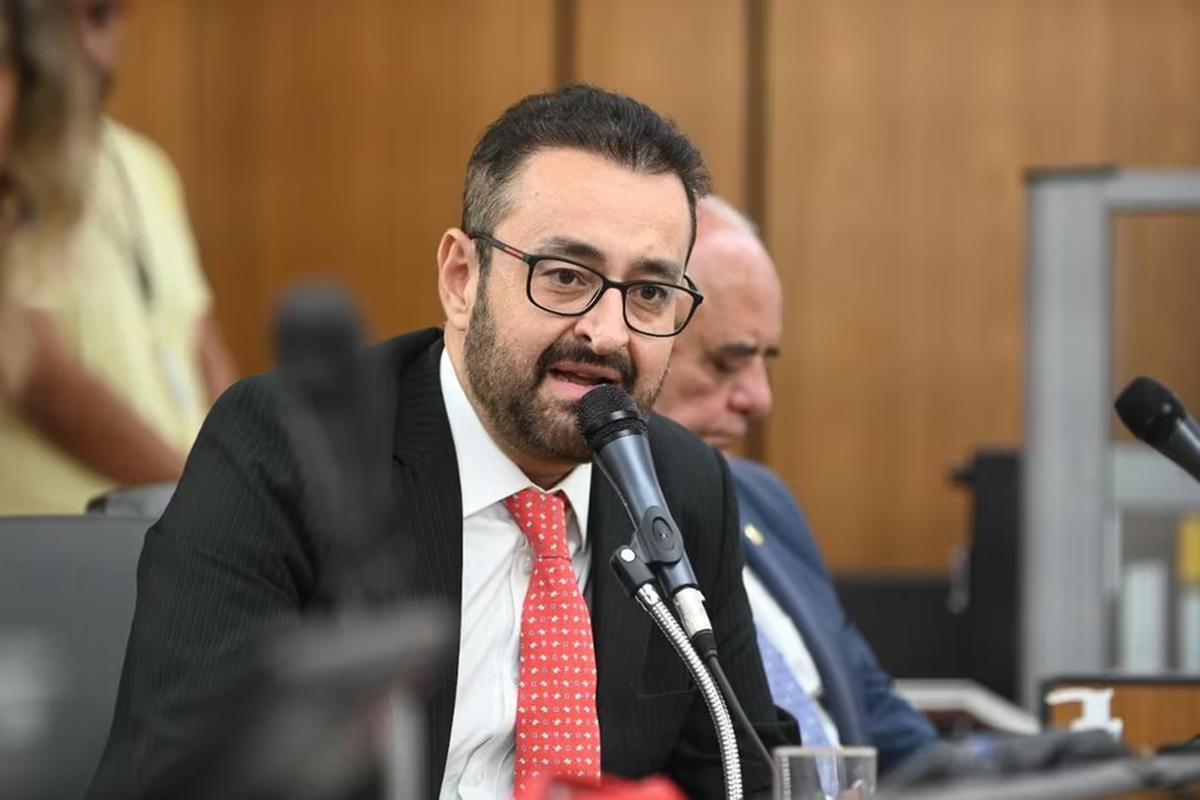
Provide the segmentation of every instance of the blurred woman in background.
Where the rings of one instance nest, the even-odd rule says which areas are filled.
[[[94,157],[85,173],[85,201],[57,256],[60,266],[34,270],[41,282],[13,285],[30,344],[25,379],[9,404],[0,404],[0,477],[0,514],[81,514],[89,500],[117,488],[177,481],[187,454],[212,402],[237,375],[216,323],[211,292],[201,268],[179,176],[164,151],[146,137],[106,115],[105,106],[117,76],[131,0],[51,0],[69,12],[73,49],[82,55],[90,91],[86,127]]]
[[[90,159],[89,107],[94,103],[81,56],[73,42],[68,13],[57,0],[0,0],[0,390],[10,399],[25,378],[30,344],[13,299],[18,286],[46,278],[37,275],[54,265],[53,250],[78,217],[82,205],[83,181]]]

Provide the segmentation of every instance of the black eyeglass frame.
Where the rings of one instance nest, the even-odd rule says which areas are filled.
[[[669,338],[679,335],[688,325],[705,298],[689,275],[682,276],[688,285],[682,286],[662,281],[647,280],[617,281],[612,280],[594,268],[565,257],[554,255],[529,254],[484,233],[466,233],[470,239],[483,241],[491,247],[527,264],[526,296],[528,300],[536,307],[549,313],[566,317],[582,316],[593,308],[609,289],[617,289],[622,299],[622,312],[626,327],[641,335],[658,338]],[[568,312],[546,307],[533,298],[532,281],[536,265],[542,261],[559,261],[577,267],[597,276],[602,285],[589,302],[580,311]],[[632,323],[629,318],[626,293],[631,289],[643,286],[657,286],[683,292],[691,296],[694,302],[687,316],[673,333],[654,333],[643,330]]]

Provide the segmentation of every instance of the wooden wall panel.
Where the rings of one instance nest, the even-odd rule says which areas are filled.
[[[1148,374],[1171,386],[1193,412],[1200,407],[1200,321],[1193,307],[1200,294],[1200,214],[1157,214],[1153,215],[1123,215],[1116,220],[1113,244],[1114,290],[1114,350],[1113,389],[1115,393],[1137,374]],[[1112,48],[1110,73],[1113,97],[1106,120],[1113,160],[1158,168],[1200,163],[1200,104],[1196,100],[1200,70],[1200,18],[1195,3],[1186,2],[1112,3]],[[1133,438],[1114,418],[1113,435],[1125,440]]]
[[[1150,375],[1169,386],[1194,414],[1200,407],[1200,314],[1196,314],[1196,304],[1200,298],[1200,214],[1122,214],[1115,219],[1113,243],[1114,298],[1113,311],[1113,396],[1138,375]],[[1128,441],[1134,439],[1114,415],[1112,429],[1117,438]]]
[[[631,95],[674,119],[704,153],[712,172],[716,191],[740,207],[747,204],[748,55],[747,0],[659,0],[649,3],[639,0],[575,0],[571,78],[596,84]]]
[[[942,570],[968,530],[966,496],[947,484],[947,468],[982,443],[1019,444],[1023,438],[1025,255],[1023,174],[1033,166],[1111,163],[1196,164],[1200,159],[1200,72],[1195,61],[1200,5],[1176,2],[1015,2],[772,0],[768,27],[767,230],[788,293],[785,357],[776,371],[777,411],[767,432],[767,455],[804,501],[833,568]]]
[[[138,4],[136,13],[129,18],[126,48],[109,107],[111,114],[132,124],[155,141],[170,154],[186,185],[191,187],[199,176],[197,125],[199,108],[197,104],[199,40],[196,34],[198,4],[193,0],[155,0]]]
[[[458,223],[463,170],[473,142],[487,122],[520,96],[552,86],[554,0],[467,2],[360,0],[332,3],[314,0],[158,0],[173,8],[146,12],[132,32],[131,63],[182,60],[190,87],[180,110],[129,100],[118,108],[131,123],[153,133],[169,131],[172,119],[191,121],[190,136],[164,136],[164,145],[186,166],[188,146],[194,148],[195,167],[186,170],[195,226],[208,272],[220,304],[218,313],[240,364],[248,370],[262,369],[271,362],[267,333],[271,310],[282,288],[305,276],[326,275],[347,284],[357,296],[375,333],[381,336],[440,322],[434,255],[441,231]],[[157,98],[162,80],[126,74],[138,98]],[[185,13],[192,24],[182,33],[170,24]],[[183,54],[168,55],[171,40],[186,44]]]
[[[227,334],[243,367],[258,370],[270,361],[265,331],[278,290],[304,273],[331,271],[356,290],[378,335],[439,321],[433,255],[439,231],[457,221],[461,176],[470,145],[484,124],[519,96],[573,77],[628,92],[675,117],[706,152],[720,192],[738,205],[758,208],[787,291],[784,357],[774,372],[778,407],[763,441],[764,455],[801,497],[834,569],[942,571],[968,530],[966,497],[947,484],[946,469],[982,443],[1019,445],[1023,437],[1025,213],[1023,177],[1031,167],[1116,163],[1129,166],[1200,164],[1200,3],[1187,0],[663,0],[416,1],[370,0],[159,0],[138,4],[127,63],[114,102],[115,114],[154,136],[174,157],[187,184],[195,225]],[[1192,232],[1153,225],[1120,238],[1121,258],[1134,265],[1195,251]],[[761,99],[752,83],[759,65],[765,70]],[[766,151],[750,152],[761,129]]]
[[[1110,96],[1105,119],[1108,155],[1116,163],[1144,166],[1173,167],[1198,164],[1200,155],[1200,5],[1192,0],[1152,0],[1132,3],[1121,0],[1109,0],[1104,4],[1109,16],[1109,50],[1106,73]]]

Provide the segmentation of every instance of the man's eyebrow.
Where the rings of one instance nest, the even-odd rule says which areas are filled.
[[[643,258],[634,262],[634,272],[650,279],[671,283],[681,283],[684,270],[682,266],[669,260],[652,258]]]
[[[755,356],[760,352],[760,348],[755,344],[747,342],[732,342],[718,347],[716,353],[719,357],[731,359],[747,358]],[[780,347],[776,345],[770,345],[762,349],[763,358],[777,358],[780,354]]]
[[[569,258],[596,261],[603,261],[605,257],[600,249],[587,242],[567,236],[556,235],[539,243],[539,255],[558,255]],[[645,258],[634,261],[633,270],[641,278],[676,283],[681,281],[684,270],[681,265],[666,259]]]
[[[548,238],[539,243],[539,254],[550,254],[582,259],[603,259],[603,253],[593,245],[581,240],[559,235]]]
[[[730,359],[748,358],[757,354],[758,349],[754,344],[741,342],[733,342],[722,345],[718,347],[716,353],[719,357]]]

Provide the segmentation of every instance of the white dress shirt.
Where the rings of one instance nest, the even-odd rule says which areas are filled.
[[[495,445],[469,401],[447,353],[443,352],[440,365],[440,382],[457,456],[463,506],[463,560],[461,626],[456,696],[446,765],[439,798],[506,798],[512,795],[520,622],[533,561],[532,549],[503,504],[504,498],[535,484]],[[585,591],[591,557],[587,543],[587,522],[592,470],[590,462],[576,467],[553,490],[562,490],[568,499],[567,524],[568,545],[581,591]]]
[[[746,566],[743,571],[743,580],[750,604],[755,625],[782,654],[796,680],[808,695],[817,700],[818,712],[822,725],[830,742],[835,745],[840,743],[836,726],[819,702],[823,689],[820,674],[805,644],[801,634],[790,617],[778,604],[750,568]]]

